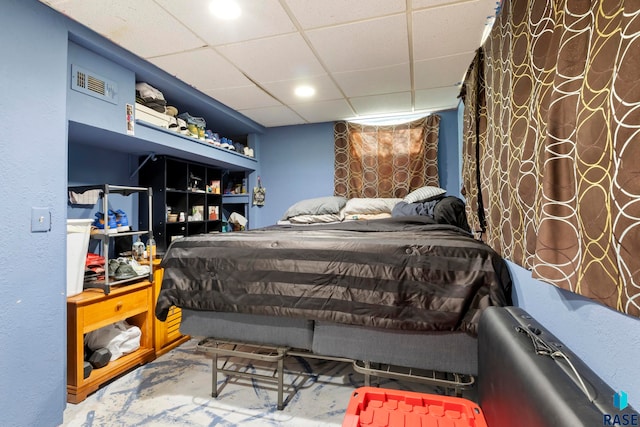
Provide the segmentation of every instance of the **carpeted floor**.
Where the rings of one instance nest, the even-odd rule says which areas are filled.
[[[197,340],[193,339],[150,363],[134,370],[103,387],[79,404],[67,404],[64,416],[64,426],[223,426],[335,426],[340,427],[353,390],[364,385],[364,376],[355,372],[348,363],[305,358],[291,357],[285,358],[285,384],[295,384],[285,391],[285,410],[276,410],[277,395],[275,384],[234,377],[227,380],[223,374],[218,377],[219,398],[211,398],[211,359],[195,351]],[[440,394],[444,391],[436,387],[381,378],[376,383],[381,387]],[[273,364],[231,359],[227,363],[235,363],[250,371],[269,374]],[[464,395],[471,399],[467,394],[473,395],[473,389]]]

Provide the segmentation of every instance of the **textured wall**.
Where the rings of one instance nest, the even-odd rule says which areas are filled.
[[[67,33],[59,16],[38,1],[3,0],[0,16],[0,94],[0,121],[4,123],[0,138],[0,233],[2,240],[0,248],[0,293],[4,305],[0,313],[0,340],[2,347],[0,354],[0,408],[3,426],[52,426],[61,423],[66,400],[66,320],[65,316],[66,268],[66,213],[67,157],[65,99]],[[51,232],[31,233],[31,207],[45,207],[51,210]]]

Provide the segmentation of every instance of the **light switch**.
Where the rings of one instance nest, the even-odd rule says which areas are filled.
[[[32,207],[31,222],[31,232],[49,232],[51,229],[51,213],[49,208]]]

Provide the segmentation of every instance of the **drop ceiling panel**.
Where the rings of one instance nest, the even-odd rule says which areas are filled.
[[[221,88],[204,92],[210,96],[235,110],[240,110],[267,107],[283,105],[281,103],[266,93],[255,85],[248,86]]]
[[[416,91],[415,100],[415,110],[430,110],[434,111],[448,109],[457,108],[459,100],[457,97],[460,91],[460,87],[447,87],[443,88],[439,88]]]
[[[273,107],[269,107],[254,109],[240,110],[241,113],[266,127],[271,127],[289,125],[302,124],[306,121],[289,108],[285,106],[275,106]]]
[[[405,13],[394,16],[308,31],[307,35],[313,46],[330,72],[341,72],[383,67],[395,64],[401,64],[409,62],[406,17]]]
[[[411,92],[403,92],[384,95],[377,95],[371,96],[350,98],[350,102],[354,107],[358,115],[373,115],[403,112],[410,112],[412,108],[411,101]]]
[[[126,0],[114,0],[106,2],[101,0],[66,1],[60,5],[60,10],[130,51],[142,57],[149,57],[202,47],[205,43],[163,9],[151,0],[137,0],[133,2]],[[153,37],[148,35],[153,31]]]
[[[450,5],[464,3],[464,4],[473,3],[478,3],[478,0],[465,1],[455,0],[412,0],[412,9],[415,10],[425,8],[430,8]]]
[[[229,87],[246,86],[254,84],[230,63],[211,48],[202,48],[195,50],[150,59],[151,62],[168,72],[204,92],[214,89]]]
[[[410,73],[410,67],[408,63],[388,67],[376,68],[350,72],[334,73],[333,76],[336,81],[347,97],[352,97],[372,95],[396,92],[402,92],[411,90]]]
[[[215,46],[282,34],[295,31],[295,27],[280,4],[278,0],[236,0],[242,11],[240,17],[236,20],[221,20],[212,15],[209,10],[209,1],[201,0],[154,0],[168,11],[185,25],[190,27],[196,34],[210,45]]]
[[[235,64],[241,70],[250,77],[259,82],[269,82],[295,79],[309,76],[327,74],[303,39],[298,33],[281,36],[273,37],[224,46],[217,48],[220,53]]]
[[[457,107],[459,85],[478,47],[485,28],[491,24],[501,0],[236,0],[243,12],[236,21],[219,21],[209,11],[209,0],[40,0],[180,79],[204,93],[266,126],[276,126],[342,119],[346,116],[409,113],[420,110]],[[316,96],[305,102],[292,95],[294,84],[304,82],[316,86]]]
[[[297,112],[301,116],[310,123],[318,123],[346,119],[355,116],[355,112],[343,98],[339,100],[327,101],[322,101],[304,104],[299,104],[291,105],[291,108]]]
[[[413,56],[415,61],[439,57],[443,57],[476,50],[479,46],[486,23],[486,17],[491,15],[491,8],[487,6],[488,1],[457,4],[441,8],[427,9],[412,13],[413,25]],[[483,15],[485,19],[480,21],[478,15]],[[459,29],[462,31],[452,31],[452,29]]]
[[[414,67],[414,85],[415,89],[425,89],[437,87],[451,86],[461,83],[468,67],[474,58],[475,52],[468,52],[463,54],[448,57],[444,57],[428,60],[416,61]]]
[[[324,0],[320,1],[298,0],[284,0],[295,16],[302,28],[307,29],[327,26],[339,24],[404,12],[406,7],[406,0]]]
[[[270,93],[285,104],[289,104],[304,103],[339,99],[343,98],[341,93],[331,79],[326,75],[314,76],[302,79],[273,82],[266,83],[262,86]],[[301,98],[295,95],[294,91],[296,87],[303,84],[313,86],[316,90],[316,94],[308,99]]]

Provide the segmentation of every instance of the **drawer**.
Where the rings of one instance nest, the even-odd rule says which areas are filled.
[[[110,296],[102,301],[81,308],[84,319],[84,331],[85,333],[130,317],[148,310],[149,292],[149,287],[141,290],[129,293]]]

